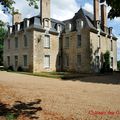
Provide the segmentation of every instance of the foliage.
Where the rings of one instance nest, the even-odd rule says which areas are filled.
[[[6,115],[6,120],[15,120],[16,118],[16,116],[14,114],[10,113]]]
[[[0,21],[0,66],[3,65],[3,44],[6,33],[6,30],[4,29],[5,25],[4,22]]]
[[[106,51],[105,55],[104,53],[104,58],[105,62],[104,63],[105,71],[108,72],[110,71],[110,55],[109,51]]]
[[[105,51],[107,52],[104,54],[104,62],[100,72],[102,73],[107,72],[112,72],[114,70],[110,69],[110,55],[109,51]]]
[[[5,8],[3,9],[4,13],[7,12],[12,14],[13,12],[13,8],[14,10],[13,5],[15,4],[16,0],[0,0],[1,5]],[[28,1],[29,6],[33,6],[34,8],[38,9],[38,7],[37,2],[40,0],[25,0]]]
[[[108,5],[108,6],[112,7],[111,8],[108,14],[108,18],[112,19],[116,17],[120,17],[120,1],[118,0],[106,0],[106,2]],[[101,0],[101,2],[104,2],[105,0]]]
[[[118,70],[120,70],[120,61],[118,61],[117,64]]]

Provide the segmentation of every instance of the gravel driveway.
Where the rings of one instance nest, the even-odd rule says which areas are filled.
[[[9,113],[17,113],[18,117],[17,119],[22,120],[30,120],[28,119],[35,120],[120,120],[120,87],[119,85],[109,84],[82,82],[76,80],[76,81],[69,80],[65,81],[59,79],[55,79],[39,77],[20,74],[15,73],[11,73],[3,71],[0,71],[0,120],[3,120],[6,115],[7,111]]]

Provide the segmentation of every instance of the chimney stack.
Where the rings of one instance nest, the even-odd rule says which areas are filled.
[[[94,0],[94,23],[97,29],[97,24],[99,20],[99,0]]]
[[[106,7],[106,2],[105,1],[107,0],[103,0],[102,4],[101,5],[101,26],[104,32],[106,32],[107,20]]]
[[[44,21],[42,20],[47,18],[50,19],[50,4],[51,0],[40,0],[40,13],[41,23]]]
[[[13,12],[12,15],[13,13],[12,18],[12,25],[15,25],[15,23],[20,23],[22,21],[22,17],[21,12],[20,14],[18,10],[14,11],[14,10],[13,8]]]

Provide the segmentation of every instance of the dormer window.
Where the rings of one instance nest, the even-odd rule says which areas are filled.
[[[84,24],[83,20],[80,19],[76,21],[77,25],[77,29],[82,29],[84,26]]]
[[[49,26],[49,20],[48,19],[44,19],[44,27],[48,28]]]
[[[60,32],[61,32],[61,25],[57,25],[57,31]]]
[[[66,29],[67,33],[69,31],[71,31],[72,25],[71,23],[67,23],[66,25]]]

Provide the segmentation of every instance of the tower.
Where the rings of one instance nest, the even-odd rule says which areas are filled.
[[[51,23],[49,22],[50,20],[50,0],[40,0],[40,11],[41,23],[43,26],[47,26],[44,24],[46,24]],[[48,23],[47,23],[47,22],[48,22]]]

